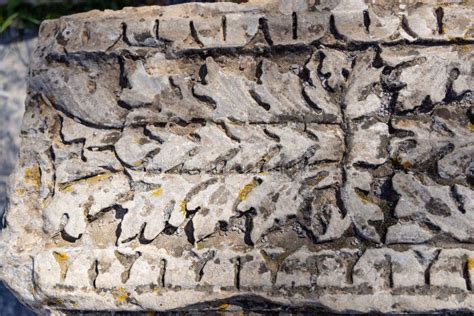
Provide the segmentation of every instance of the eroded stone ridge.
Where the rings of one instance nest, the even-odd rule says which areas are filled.
[[[228,3],[184,5],[85,13],[43,23],[29,82],[29,94],[23,126],[20,162],[12,179],[2,238],[1,278],[28,304],[39,310],[163,311],[167,310],[342,311],[423,312],[451,310],[474,310],[474,218],[473,7],[464,3],[367,4],[361,1],[332,1],[327,4],[309,1],[255,1],[242,5]]]

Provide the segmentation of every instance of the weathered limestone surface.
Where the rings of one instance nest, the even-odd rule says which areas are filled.
[[[243,6],[231,3],[183,5],[85,13],[43,23],[31,71],[26,111],[23,122],[20,161],[10,183],[9,201],[1,237],[0,276],[25,302],[38,311],[64,313],[75,310],[111,311],[222,310],[285,311],[392,312],[474,311],[474,96],[474,6],[470,2],[416,3],[341,1],[251,1]]]
[[[6,192],[8,177],[15,167],[20,145],[20,131],[22,118],[25,108],[24,103],[26,96],[26,79],[28,75],[28,67],[30,59],[32,56],[35,44],[35,37],[33,32],[19,32],[11,29],[0,34],[0,144],[0,217],[2,216],[6,205]],[[24,306],[5,288],[4,284],[0,282],[0,309],[2,316],[28,316],[34,314]]]
[[[19,142],[19,136],[21,121],[24,110],[24,103],[26,95],[26,80],[30,59],[33,53],[34,43],[31,34],[27,34],[24,39],[20,40],[19,35],[12,32],[5,32],[0,37],[0,114],[2,125],[0,131],[0,214],[2,214],[5,207],[6,191],[8,176],[14,168],[20,145]]]

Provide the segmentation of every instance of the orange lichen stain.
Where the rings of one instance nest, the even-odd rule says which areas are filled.
[[[34,188],[38,191],[40,190],[41,184],[41,174],[39,166],[32,166],[34,167],[29,167],[25,169],[24,174],[24,179],[25,183],[34,186]]]
[[[226,303],[219,305],[218,310],[221,312],[225,312],[228,308],[230,305]]]
[[[151,196],[156,197],[160,197],[163,193],[163,188],[161,187],[157,189],[152,191],[151,194]]]
[[[242,201],[246,200],[248,196],[248,195],[258,184],[256,180],[251,180],[253,181],[247,184],[240,190],[239,195],[239,200]]]
[[[405,170],[407,170],[413,167],[413,164],[409,161],[402,161],[399,157],[395,157],[393,158],[392,159],[392,164],[400,167]]]
[[[402,163],[400,164],[402,168],[406,170],[412,168],[413,166],[413,164],[409,161],[402,161],[404,162],[400,162]]]
[[[472,49],[473,48],[469,45],[461,45],[460,48],[461,51],[467,53],[469,53]]]
[[[470,122],[468,122],[467,127],[467,128],[470,132],[474,132],[474,124]]]
[[[118,301],[116,302],[122,303],[129,297],[129,293],[123,288],[116,288],[116,289],[112,291],[112,293],[113,297]]]
[[[55,252],[57,251],[53,252],[53,255],[60,268],[60,277],[61,281],[64,281],[68,268],[68,261],[69,257],[67,253],[61,252]]]
[[[109,178],[112,175],[109,173],[102,173],[104,174],[99,174],[95,176],[88,178],[76,181],[72,183],[68,184],[61,185],[59,189],[62,192],[70,193],[70,192],[74,191],[73,185],[84,183],[89,185],[93,185],[98,183]]]
[[[473,270],[474,268],[474,258],[472,257],[468,257],[467,260],[467,266],[468,270]]]

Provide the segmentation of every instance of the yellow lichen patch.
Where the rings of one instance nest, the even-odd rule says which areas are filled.
[[[70,193],[74,191],[73,186],[71,185],[67,185],[65,186],[60,188],[60,191],[63,192]]]
[[[128,298],[129,294],[124,288],[116,288],[116,289],[112,291],[112,293],[113,297],[118,301],[116,302],[122,303]]]
[[[104,173],[106,174],[99,174],[95,176],[85,179],[84,181],[89,184],[95,184],[100,182],[104,180],[109,178],[112,175],[108,173]]]
[[[222,312],[225,312],[228,308],[230,305],[226,303],[219,305],[218,310]]]
[[[41,184],[41,172],[39,166],[35,166],[26,168],[24,172],[24,180],[26,184],[34,186],[34,188],[38,191],[40,190]]]
[[[68,268],[68,261],[69,257],[67,253],[61,252],[55,252],[57,251],[53,252],[53,255],[60,268],[60,277],[61,281],[64,281]]]
[[[468,270],[473,270],[474,268],[474,258],[472,257],[468,257],[467,260],[467,266]]]
[[[462,53],[469,53],[472,49],[470,45],[459,45],[458,47],[458,51],[460,51]]]
[[[75,185],[85,183],[83,184],[93,185],[98,183],[109,178],[111,175],[111,173],[102,173],[104,174],[99,174],[91,177],[79,180],[69,184],[64,184],[59,187],[59,191],[69,193],[75,190],[73,187]]]
[[[328,177],[329,173],[321,173],[316,176],[312,178],[311,178],[306,181],[309,186],[315,186],[321,182],[323,180]]]
[[[363,204],[368,204],[372,202],[367,198],[364,196],[359,196],[359,197]]]
[[[198,242],[196,245],[196,249],[199,250],[201,250],[205,248],[204,242]]]
[[[248,196],[248,195],[258,184],[259,183],[255,180],[251,180],[253,181],[247,184],[240,190],[239,195],[239,200],[242,201],[246,200]]]
[[[186,217],[187,213],[187,209],[186,202],[185,200],[181,200],[179,203],[179,209],[181,214],[185,217]]]
[[[400,129],[412,127],[416,126],[417,122],[416,120],[410,119],[402,119],[397,121],[396,122],[395,127]]]
[[[17,188],[16,191],[17,194],[22,195],[25,193],[25,189],[21,188]]]
[[[151,196],[156,197],[160,197],[163,193],[163,188],[161,187],[157,189],[152,191],[151,194]]]
[[[368,204],[373,203],[367,195],[366,195],[362,192],[358,190],[355,191],[358,196],[362,202],[364,204]]]
[[[68,254],[63,252],[54,252],[53,254],[56,260],[59,261],[63,262],[68,260],[69,258]]]
[[[133,163],[131,164],[135,167],[138,167],[144,162],[141,160],[139,160]]]
[[[474,132],[474,123],[473,125],[470,121],[469,123],[468,121],[467,128],[470,132]]]

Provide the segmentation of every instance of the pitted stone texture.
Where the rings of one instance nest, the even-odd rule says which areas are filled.
[[[251,1],[246,4],[192,4],[170,7],[129,8],[122,11],[92,12],[45,22],[41,28],[41,39],[32,67],[19,163],[12,180],[2,240],[1,277],[32,307],[41,311],[212,311],[230,309],[253,311],[424,312],[474,310],[472,287],[474,222],[473,213],[473,147],[472,48],[470,9],[464,4],[368,4],[362,1],[331,1],[326,3],[303,1]]]

